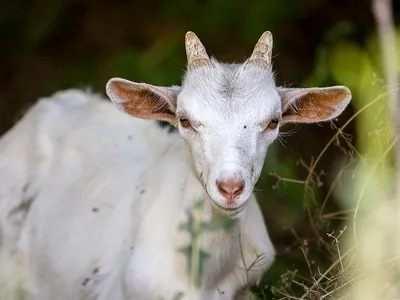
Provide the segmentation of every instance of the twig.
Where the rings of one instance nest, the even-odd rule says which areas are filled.
[[[319,154],[317,158],[314,162],[310,168],[308,175],[305,181],[305,199],[308,195],[307,190],[308,186],[312,179],[312,176],[315,170],[315,169],[322,157],[325,153],[329,147],[335,140],[342,130],[348,126],[356,117],[368,108],[380,100],[384,99],[387,93],[382,93],[384,94],[381,94],[373,100],[361,108],[348,119],[345,123],[328,142],[323,149]]]
[[[303,300],[306,299],[306,298],[315,287],[317,287],[321,280],[340,263],[340,260],[343,259],[349,255],[355,248],[355,246],[354,246],[350,248],[342,255],[341,259],[336,260],[322,275],[324,276],[320,276],[311,287],[311,288],[308,289],[299,300]]]

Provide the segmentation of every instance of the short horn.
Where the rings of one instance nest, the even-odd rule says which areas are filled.
[[[187,58],[187,62],[188,68],[191,68],[196,67],[205,63],[208,63],[210,60],[205,48],[198,37],[192,32],[190,31],[186,33],[185,38],[185,43]]]
[[[271,66],[271,60],[273,44],[273,37],[271,32],[267,31],[262,34],[254,48],[253,52],[249,60],[250,61],[265,63],[268,67]]]

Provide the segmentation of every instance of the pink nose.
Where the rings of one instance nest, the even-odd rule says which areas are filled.
[[[228,201],[232,201],[242,193],[244,189],[245,184],[244,180],[238,180],[234,178],[230,178],[228,179],[223,181],[217,180],[216,183],[219,191],[221,195],[227,199]]]

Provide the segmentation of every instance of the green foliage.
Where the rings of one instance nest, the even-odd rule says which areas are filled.
[[[202,235],[211,232],[223,230],[228,231],[237,223],[236,219],[226,216],[218,214],[208,221],[202,221],[201,216],[203,208],[203,200],[197,200],[193,206],[192,211],[188,212],[188,220],[184,223],[179,225],[179,230],[185,231],[189,234],[190,240],[189,245],[178,250],[186,256],[187,262],[187,271],[190,283],[193,285],[192,288],[196,288],[200,285],[205,263],[210,254],[200,249],[201,239]]]
[[[363,111],[356,117],[358,144],[358,148],[368,157],[372,159],[381,155],[387,148],[393,134],[388,102],[385,94],[385,84],[383,80],[383,76],[381,62],[381,52],[378,47],[376,35],[371,35],[367,40],[364,47],[352,40],[347,39],[343,39],[336,41],[334,46],[329,48],[325,45],[321,45],[317,59],[316,66],[323,66],[316,69],[309,79],[307,83],[321,83],[333,80],[338,84],[345,85],[349,87],[353,95],[352,105],[356,111]],[[397,70],[400,75],[400,59],[398,59],[398,63]],[[372,105],[371,109],[364,109],[367,105]],[[400,32],[399,30],[397,40],[400,41]],[[400,48],[398,48],[398,57],[400,58]]]
[[[197,244],[192,242],[192,245],[190,245],[184,248],[178,250],[187,257],[187,269],[188,277],[195,276],[193,277],[195,278],[190,281],[195,283],[196,288],[200,286],[205,263],[206,259],[210,256],[210,254],[204,251],[200,250],[194,248],[193,244],[195,245]],[[193,256],[194,258],[196,252],[198,252],[198,261],[193,262]],[[198,267],[194,267],[194,263],[198,265]],[[193,270],[196,268],[196,270],[193,274]]]

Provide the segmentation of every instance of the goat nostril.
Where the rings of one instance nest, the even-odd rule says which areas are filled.
[[[234,195],[237,196],[238,196],[243,192],[244,188],[244,183],[240,183],[240,184],[234,192]]]
[[[230,179],[223,181],[217,180],[216,183],[218,190],[224,197],[229,198],[237,197],[243,192],[245,184],[243,180],[237,180],[232,178],[228,178]]]

